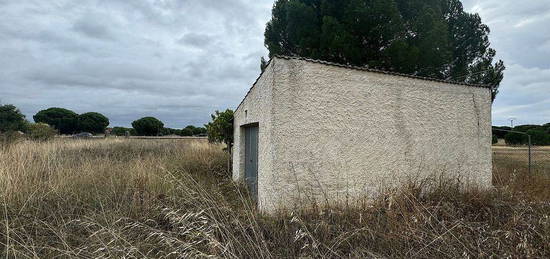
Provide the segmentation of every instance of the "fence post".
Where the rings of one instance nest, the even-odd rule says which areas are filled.
[[[530,135],[526,135],[528,136],[528,170],[530,176],[531,174],[532,161],[531,154],[531,137]]]
[[[512,130],[498,129],[492,128],[492,131],[498,131],[514,133],[518,134],[525,135],[528,137],[528,174],[531,174],[532,168],[532,158],[531,149],[532,151],[531,135],[528,134],[524,132],[521,132]]]

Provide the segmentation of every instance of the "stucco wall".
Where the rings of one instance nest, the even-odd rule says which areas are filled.
[[[234,117],[234,135],[233,160],[233,180],[239,182],[244,182],[245,156],[244,126],[257,123],[259,125],[258,144],[258,196],[261,197],[265,195],[265,185],[263,180],[265,175],[273,172],[272,167],[273,146],[271,139],[272,98],[273,94],[272,91],[275,80],[274,76],[276,66],[270,65],[262,75],[257,80],[235,112]],[[272,64],[277,61],[273,60]]]
[[[248,115],[260,122],[259,194],[260,208],[269,211],[281,206],[290,206],[315,201],[319,202],[341,200],[368,195],[375,195],[385,188],[394,186],[409,179],[423,178],[443,172],[447,178],[459,178],[465,182],[487,187],[491,185],[491,106],[489,89],[414,79],[320,64],[301,60],[276,58],[236,113],[236,122],[242,125],[243,111],[248,109]],[[241,163],[234,163],[234,172],[240,176],[243,172]],[[243,159],[241,147],[236,147],[235,162]],[[236,127],[236,143],[240,143],[240,130]],[[274,87],[268,87],[270,81]]]

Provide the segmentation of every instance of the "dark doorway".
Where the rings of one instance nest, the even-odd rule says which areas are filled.
[[[258,192],[257,186],[258,184],[258,138],[259,128],[256,124],[256,126],[245,127],[245,180],[253,199],[257,200]]]

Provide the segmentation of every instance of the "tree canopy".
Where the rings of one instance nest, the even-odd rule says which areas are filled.
[[[225,143],[230,151],[233,144],[233,124],[234,112],[228,108],[226,111],[222,112],[217,111],[211,115],[213,121],[204,126],[206,126],[209,142],[221,142]]]
[[[135,130],[138,135],[147,136],[155,136],[160,135],[161,132],[164,127],[164,123],[157,119],[153,117],[145,117],[140,119],[133,122],[132,121],[132,126]]]
[[[53,107],[48,109],[39,111],[33,118],[36,123],[45,123],[53,127],[58,130],[62,134],[70,134],[75,133],[78,129],[78,114],[70,110],[62,108]]]
[[[78,116],[78,130],[93,133],[103,133],[109,124],[109,119],[102,114],[95,112],[87,112],[89,113],[85,113]]]
[[[6,105],[0,105],[0,133],[4,132],[13,131],[25,131],[26,126],[27,122],[26,123],[25,117],[20,111],[20,110],[13,105],[8,104]]]
[[[526,134],[530,135],[531,137],[531,144],[534,145],[541,146],[550,145],[550,134],[546,133],[543,128],[535,128],[527,130]]]
[[[409,74],[470,83],[494,85],[493,100],[498,92],[498,86],[502,80],[505,67],[502,61],[494,62],[495,50],[490,47],[488,36],[490,31],[487,25],[483,24],[479,15],[466,13],[460,0],[277,0],[274,5],[271,19],[266,26],[265,35],[265,43],[271,58],[275,55],[294,55],[352,65],[363,66]]]
[[[191,125],[189,125],[182,129],[186,131],[183,133],[188,134],[190,131],[191,133],[191,135],[196,135],[205,134],[207,133],[207,129],[203,127],[198,127]]]
[[[505,127],[493,127],[493,135],[499,138],[504,138],[504,139],[508,145],[527,145],[529,139],[528,134],[531,138],[531,144],[537,146],[550,145],[550,124],[539,125],[529,124],[524,125],[518,125],[513,128],[504,126]],[[514,131],[512,132],[507,132],[502,130]]]
[[[186,127],[187,128],[182,129],[181,132],[181,136],[193,136],[193,130]]]

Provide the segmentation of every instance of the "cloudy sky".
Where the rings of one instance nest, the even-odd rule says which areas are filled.
[[[168,127],[180,128],[189,124],[201,125],[209,121],[209,114],[218,109],[235,108],[260,72],[259,61],[261,56],[267,56],[267,51],[263,45],[264,24],[269,20],[273,0],[48,0],[0,0],[0,103],[10,103],[19,107],[30,119],[39,110],[54,106],[68,108],[80,113],[91,111],[101,112],[110,118],[112,126],[129,126],[132,120],[145,116],[154,116],[164,121]],[[466,9],[480,14],[483,20],[492,30],[491,41],[500,58],[504,60],[508,68],[501,89],[493,108],[494,125],[509,124],[508,118],[515,117],[517,123],[550,123],[550,0],[528,0],[520,2],[512,0],[463,0]]]

